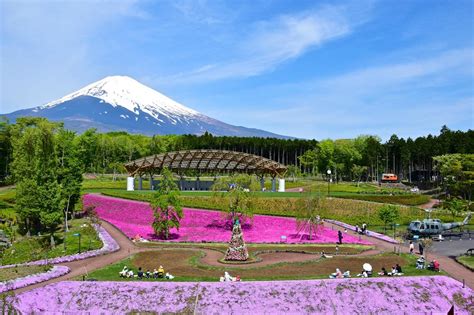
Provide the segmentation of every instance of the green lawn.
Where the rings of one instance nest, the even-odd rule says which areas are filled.
[[[417,256],[405,254],[399,255],[389,253],[372,256],[357,257],[345,256],[337,256],[331,259],[318,259],[301,262],[288,263],[284,262],[266,266],[254,267],[250,264],[243,268],[238,268],[230,265],[221,267],[205,265],[199,262],[204,253],[194,252],[188,253],[184,250],[173,250],[156,252],[145,252],[132,256],[121,261],[90,273],[87,278],[103,281],[137,281],[137,279],[125,279],[119,277],[119,273],[125,265],[136,273],[138,267],[142,267],[144,271],[148,270],[153,271],[153,266],[160,264],[177,278],[172,281],[218,281],[220,275],[223,275],[224,271],[228,271],[233,275],[240,275],[243,280],[255,280],[259,281],[268,280],[313,279],[324,279],[338,267],[342,270],[350,270],[353,277],[359,272],[363,263],[368,262],[374,266],[374,277],[383,265],[389,271],[392,264],[400,263],[405,276],[418,276],[440,274],[445,274],[444,272],[436,273],[426,270],[419,270],[415,268]],[[140,281],[165,281],[160,279],[144,279]]]
[[[472,270],[474,270],[474,256],[470,255],[472,256],[460,256],[456,258],[457,261],[466,266]]]
[[[5,281],[6,281],[31,275],[48,271],[52,267],[50,266],[18,266],[20,267],[16,267],[0,269],[0,282]]]
[[[72,235],[76,233],[81,233],[81,252],[101,248],[102,244],[95,230],[89,223],[89,219],[75,219],[70,222],[70,230],[66,234],[66,250],[64,249],[63,234],[60,230],[55,234],[56,240],[56,247],[53,249],[50,248],[49,235],[39,236],[33,236],[29,238],[24,236],[20,238],[0,256],[0,265],[14,264],[43,259],[50,258],[79,253],[79,237]],[[83,227],[84,223],[87,226]]]

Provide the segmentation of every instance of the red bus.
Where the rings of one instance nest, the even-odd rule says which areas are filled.
[[[394,183],[398,182],[398,176],[394,174],[388,173],[384,174],[382,174],[381,182],[384,183]]]

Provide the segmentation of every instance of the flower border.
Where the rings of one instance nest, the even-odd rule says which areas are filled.
[[[45,272],[41,273],[34,274],[19,278],[13,279],[8,281],[0,282],[0,293],[25,287],[34,284],[50,280],[51,279],[59,277],[66,274],[70,272],[70,268],[66,266],[53,266],[51,269]]]
[[[390,237],[383,234],[368,230],[367,232],[367,236],[373,237],[393,244],[399,244],[400,242]],[[343,227],[349,230],[355,231],[355,226],[339,221],[330,219],[324,219],[324,221]]]
[[[120,249],[120,247],[118,244],[103,227],[93,223],[93,226],[97,232],[99,237],[103,244],[102,248],[85,252],[78,254],[57,257],[49,259],[45,259],[29,262],[19,264],[15,264],[0,266],[0,269],[8,268],[17,266],[32,265],[42,265],[57,264],[79,260],[80,260],[110,253],[114,252]]]

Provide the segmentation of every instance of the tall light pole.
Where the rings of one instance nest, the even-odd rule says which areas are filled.
[[[328,197],[330,197],[330,188],[331,174],[331,170],[329,169],[327,170],[328,178]]]
[[[79,233],[74,233],[73,236],[78,236],[78,252],[80,255],[81,251],[81,234]]]

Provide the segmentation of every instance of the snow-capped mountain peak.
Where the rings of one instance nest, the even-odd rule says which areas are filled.
[[[97,98],[115,107],[120,106],[138,115],[142,112],[144,112],[157,119],[162,115],[172,119],[187,120],[200,114],[196,111],[180,104],[166,96],[142,84],[134,79],[127,76],[110,76],[88,85],[77,91],[67,95],[62,98],[44,105],[40,107],[41,109],[50,108],[80,96],[89,96]]]
[[[20,110],[6,115],[13,123],[18,117],[31,116],[44,117],[53,121],[62,121],[66,128],[79,132],[83,132],[91,128],[95,129],[101,132],[118,131],[150,135],[161,134],[195,134],[199,135],[208,132],[215,135],[238,136],[252,136],[285,138],[286,137],[262,130],[231,125],[207,116],[185,106],[127,76],[110,76],[86,86],[57,100],[38,107]]]

